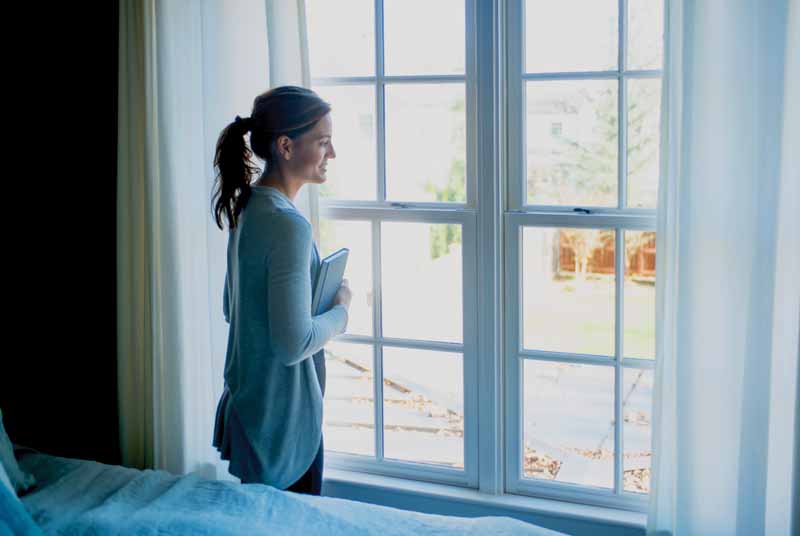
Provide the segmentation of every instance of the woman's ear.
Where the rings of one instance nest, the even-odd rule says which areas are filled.
[[[276,149],[278,153],[279,158],[283,160],[289,160],[291,156],[293,142],[287,135],[282,135],[277,138],[276,143]]]

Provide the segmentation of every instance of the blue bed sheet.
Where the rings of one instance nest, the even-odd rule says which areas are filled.
[[[554,536],[560,533],[507,517],[489,517],[471,518],[426,514],[343,499],[296,494],[260,484],[244,484],[206,479],[195,473],[179,476],[160,470],[141,470],[91,461],[60,457],[39,453],[27,453],[18,460],[22,469],[34,474],[39,484],[20,498],[35,521],[46,534],[217,535],[316,535],[447,536],[451,535]]]

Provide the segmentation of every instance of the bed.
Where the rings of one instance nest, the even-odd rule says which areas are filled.
[[[19,467],[36,478],[36,485],[19,497],[25,508],[45,534],[77,535],[112,534],[160,535],[173,534],[212,535],[250,535],[259,534],[282,535],[437,535],[556,536],[560,533],[507,517],[486,517],[472,518],[427,514],[331,497],[303,495],[284,491],[263,484],[246,484],[206,479],[195,473],[179,476],[160,470],[142,470],[92,461],[54,456],[23,447],[14,447]]]

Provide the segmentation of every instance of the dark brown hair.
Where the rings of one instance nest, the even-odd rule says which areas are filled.
[[[250,161],[253,153],[265,162],[267,170],[278,164],[275,140],[283,134],[293,140],[314,127],[320,119],[330,112],[331,106],[310,89],[297,86],[281,86],[268,90],[255,98],[250,118],[237,119],[223,129],[217,141],[214,164],[218,172],[214,182],[219,184],[212,197],[212,202],[218,197],[213,210],[217,226],[223,230],[221,218],[224,211],[230,230],[236,227],[239,215],[246,205],[251,193],[250,183],[253,175],[262,171]],[[251,131],[249,148],[244,138],[247,131]]]

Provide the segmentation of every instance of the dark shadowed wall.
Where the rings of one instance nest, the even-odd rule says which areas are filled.
[[[5,217],[3,264],[4,297],[2,366],[0,370],[0,405],[11,441],[57,455],[118,463],[116,352],[116,256],[115,249],[118,1],[36,5],[27,13],[13,13],[3,16],[15,37],[4,37],[7,62],[4,66],[2,192]]]

